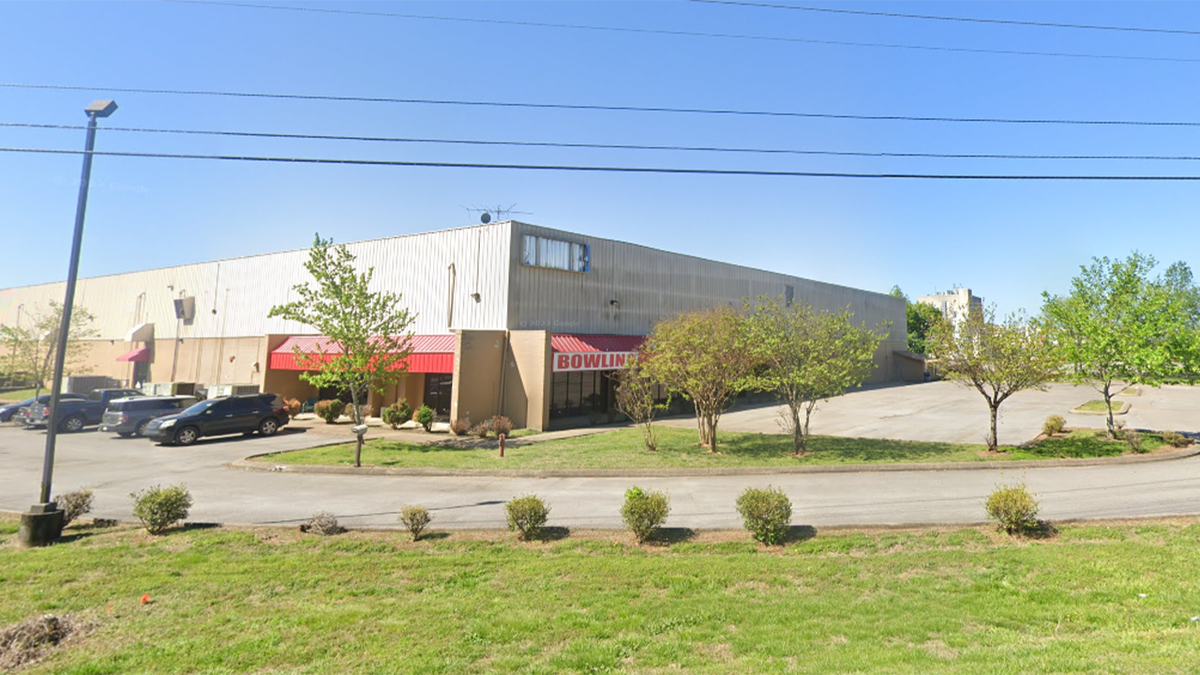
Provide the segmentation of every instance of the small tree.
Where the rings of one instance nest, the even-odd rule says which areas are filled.
[[[860,386],[874,367],[873,356],[885,334],[852,324],[853,314],[848,308],[838,313],[819,311],[802,303],[787,306],[779,299],[760,297],[757,305],[748,309],[747,333],[751,351],[760,365],[749,379],[755,388],[774,392],[788,405],[783,414],[783,427],[793,438],[793,455],[807,453],[811,415],[820,401],[842,395],[848,389]]]
[[[926,355],[928,351],[928,343],[932,330],[943,318],[941,312],[935,306],[919,302],[911,302],[898,286],[893,286],[890,295],[904,299],[906,304],[906,323],[907,347],[910,352],[920,355]]]
[[[657,440],[653,425],[654,417],[657,411],[667,406],[659,403],[655,399],[657,385],[649,376],[642,362],[643,356],[639,350],[638,357],[627,362],[625,368],[616,372],[613,377],[616,385],[615,405],[617,409],[637,425],[643,428],[645,446],[647,450],[653,451],[657,450]]]
[[[935,329],[931,346],[939,371],[945,378],[976,389],[986,400],[990,415],[990,429],[987,439],[988,451],[998,451],[997,420],[1000,405],[1015,393],[1029,389],[1044,390],[1049,382],[1060,375],[1060,361],[1057,349],[1039,324],[1027,322],[1023,315],[1011,315],[1002,324],[994,321],[994,308],[972,314],[956,326],[944,320]]]
[[[62,318],[62,304],[51,300],[45,310],[35,308],[26,315],[30,321],[24,326],[0,326],[0,338],[9,350],[9,374],[28,373],[34,378],[35,396],[40,395],[41,389],[50,387],[54,370],[57,341]],[[86,371],[81,363],[86,355],[89,345],[84,341],[97,336],[98,332],[90,326],[95,317],[82,305],[73,305],[64,364],[64,373],[80,373]]]
[[[1072,280],[1070,293],[1065,296],[1044,295],[1043,313],[1055,342],[1059,344],[1074,380],[1092,385],[1102,395],[1106,405],[1108,438],[1116,438],[1117,432],[1112,407],[1115,383],[1124,382],[1156,385],[1165,378],[1194,366],[1197,358],[1200,315],[1200,301],[1189,270],[1183,262],[1172,265],[1163,277],[1151,278],[1150,273],[1156,265],[1155,258],[1134,252],[1125,261],[1096,258]]]
[[[647,376],[694,403],[701,444],[714,453],[717,449],[717,429],[722,413],[740,392],[745,389],[754,364],[753,358],[746,347],[742,312],[727,305],[719,305],[709,309],[687,313],[655,325],[643,348],[646,357],[643,366]]]
[[[289,303],[272,307],[268,315],[312,326],[329,340],[316,353],[296,350],[297,361],[307,369],[299,377],[317,387],[334,387],[351,391],[354,425],[362,425],[360,400],[372,387],[382,394],[387,385],[398,382],[405,374],[412,325],[416,317],[401,305],[401,294],[388,291],[371,291],[374,267],[362,272],[357,271],[354,257],[344,245],[334,246],[331,240],[323,240],[317,235],[304,266],[315,280],[315,286],[306,283],[293,286],[300,299]],[[354,465],[361,466],[363,435],[357,434]]]

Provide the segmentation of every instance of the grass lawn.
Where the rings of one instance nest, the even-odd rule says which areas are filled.
[[[74,675],[105,673],[893,673],[906,674],[1079,673],[1150,674],[1191,672],[1200,655],[1200,584],[1196,554],[1200,523],[1183,519],[1165,522],[1063,527],[1053,540],[1006,539],[988,529],[820,533],[777,550],[760,549],[743,533],[699,533],[687,542],[638,548],[620,533],[575,533],[560,540],[519,544],[503,533],[457,533],[411,544],[398,532],[355,532],[326,539],[281,529],[191,529],[155,538],[126,526],[113,529],[70,528],[66,542],[43,550],[18,551],[10,541],[0,545],[0,628],[51,612],[91,624],[91,630],[20,672]],[[17,523],[0,519],[0,540],[13,538]]]
[[[18,390],[0,393],[0,402],[7,403],[14,403],[23,401],[34,397],[35,391],[34,387],[33,388]],[[49,393],[48,389],[42,388],[40,393]]]
[[[1074,410],[1083,412],[1106,413],[1108,409],[1103,400],[1091,400],[1075,408]],[[1119,402],[1115,402],[1113,407],[1115,413],[1120,410],[1125,404]]]
[[[658,426],[659,449],[653,453],[644,449],[640,430],[630,428],[581,437],[548,441],[508,448],[503,459],[495,449],[465,449],[381,440],[369,441],[363,449],[363,465],[388,467],[465,469],[693,468],[793,466],[798,465],[910,462],[962,462],[1121,455],[1128,447],[1123,443],[1103,441],[1101,433],[1081,430],[1066,438],[1050,439],[1033,448],[1007,448],[1003,455],[987,456],[983,445],[896,441],[864,438],[812,437],[808,456],[791,457],[791,438],[785,435],[720,432],[717,455],[698,447],[696,430]],[[258,458],[262,462],[281,464],[353,465],[353,443],[279,453]],[[1145,434],[1143,447],[1149,452],[1163,444],[1158,436]]]

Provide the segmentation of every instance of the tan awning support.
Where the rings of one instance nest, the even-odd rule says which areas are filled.
[[[143,323],[130,330],[127,340],[131,342],[154,342],[154,323]]]

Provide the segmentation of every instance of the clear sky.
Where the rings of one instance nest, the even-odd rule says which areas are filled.
[[[0,87],[0,122],[82,125],[82,108],[96,98],[114,98],[121,110],[102,123],[97,150],[485,163],[873,173],[1063,175],[1200,175],[1200,161],[968,159],[552,148],[191,136],[110,131],[102,127],[222,130],[441,139],[725,147],[887,153],[1200,156],[1200,126],[989,124],[286,100],[114,92],[103,87],[199,90],[479,101],[915,116],[1163,121],[1200,121],[1200,3],[857,3],[812,0],[812,7],[1044,22],[1161,28],[1198,34],[1096,30],[874,16],[694,2],[338,2],[271,5],[441,17],[436,19],[165,2],[0,2],[0,82],[84,86],[81,92]],[[1039,309],[1041,291],[1064,292],[1071,276],[1093,256],[1142,252],[1200,267],[1200,182],[994,181],[646,174],[449,168],[306,165],[99,156],[95,161],[81,271],[88,276],[305,247],[316,232],[342,242],[475,224],[479,216],[463,208],[515,204],[521,220],[885,293],[895,283],[912,297],[965,285],[1003,312]],[[0,152],[0,288],[65,278],[81,157]],[[80,149],[84,131],[0,127],[0,146]],[[788,38],[774,40],[518,25],[511,21]],[[980,50],[1089,54],[1093,57],[1023,55],[801,42],[796,39]]]

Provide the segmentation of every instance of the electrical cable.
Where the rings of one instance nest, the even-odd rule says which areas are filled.
[[[623,144],[463,139],[449,139],[266,132],[118,127],[105,126],[105,132],[120,132],[300,140],[320,140],[388,143],[523,147],[653,151],[668,151],[823,156],[874,158],[998,159],[1011,160],[1077,160],[1200,161],[1200,155],[1071,155],[909,152],[812,150],[803,149]],[[0,128],[24,128],[66,130],[86,130],[87,125],[75,125],[5,122],[0,122]]]
[[[129,157],[136,158],[209,160],[309,164],[441,168],[494,169],[515,170],[704,175],[777,177],[887,179],[1045,181],[1119,181],[1124,182],[1147,181],[1161,182],[1200,181],[1200,175],[1052,175],[865,173],[689,168],[558,165],[538,165],[450,162],[431,162],[334,158],[316,158],[170,153],[154,153],[111,151],[92,151],[93,156]],[[5,147],[0,147],[0,152],[64,155],[77,155],[90,154],[83,150]]]
[[[1139,127],[1200,127],[1200,121],[1175,121],[969,117],[893,115],[878,115],[781,111],[586,104],[544,103],[405,98],[369,96],[352,96],[255,92],[237,92],[210,90],[183,90],[155,88],[109,87],[0,82],[0,88],[192,96],[200,96],[315,101],[431,105],[582,111],[690,114],[868,121],[880,121],[1038,125],[1128,126]]]

